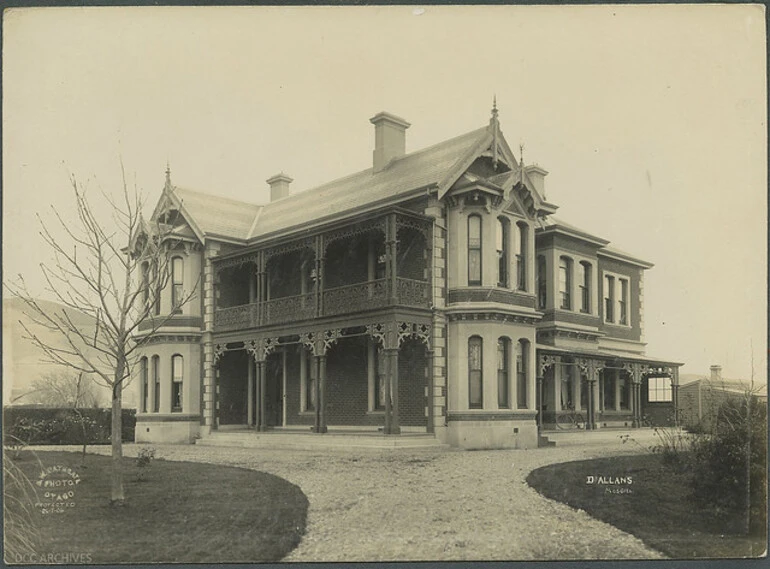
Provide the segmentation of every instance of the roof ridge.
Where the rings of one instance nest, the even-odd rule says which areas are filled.
[[[172,188],[173,193],[180,189],[183,193],[185,192],[199,195],[200,196],[226,201],[236,204],[243,205],[243,204],[260,208],[264,208],[265,204],[241,200],[225,196],[222,196],[199,190],[174,185]]]
[[[487,130],[485,126],[456,136],[421,149],[405,154],[390,161],[386,169],[380,171],[383,172],[393,165],[405,159],[410,158],[435,149],[437,147],[449,144],[465,137],[470,137],[470,135],[480,133]],[[324,188],[363,174],[372,171],[374,167],[370,167],[328,181],[290,194],[279,201],[284,202],[310,192],[323,189]],[[278,203],[276,202],[267,202],[270,203]]]

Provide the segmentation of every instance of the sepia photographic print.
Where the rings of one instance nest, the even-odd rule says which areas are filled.
[[[767,545],[767,120],[765,7],[759,4],[648,5],[405,6],[224,6],[16,7],[3,11],[3,336],[3,556],[9,565],[328,562],[688,560],[764,558]]]

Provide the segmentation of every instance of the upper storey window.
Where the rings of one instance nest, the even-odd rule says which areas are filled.
[[[589,262],[581,261],[579,267],[580,274],[579,274],[580,300],[580,310],[584,313],[591,313],[591,266]]]
[[[630,326],[629,301],[629,291],[630,281],[628,277],[606,274],[604,276],[604,310],[605,308],[604,320],[609,323],[614,323],[625,326]]]
[[[171,300],[173,313],[181,313],[181,304],[183,297],[183,285],[184,263],[183,259],[180,257],[174,257],[172,260],[172,296]]]
[[[498,263],[498,268],[497,285],[500,287],[509,288],[509,283],[508,267],[509,263],[508,254],[509,230],[509,223],[507,219],[503,218],[497,218],[496,244],[496,248]]]
[[[538,309],[545,309],[547,300],[547,278],[546,259],[542,254],[537,257],[537,291]]]
[[[560,257],[559,272],[559,283],[560,305],[561,309],[569,310],[572,308],[571,295],[572,267],[572,262],[570,258],[562,256]]]
[[[628,325],[628,279],[621,278],[619,281],[620,288],[619,305],[619,323],[623,325]]]
[[[615,283],[615,278],[609,275],[605,275],[604,284],[604,320],[611,323],[615,321],[614,316],[614,309],[615,295],[614,291]]]
[[[524,223],[519,223],[517,224],[519,236],[518,245],[518,249],[516,257],[517,265],[517,286],[518,290],[525,291],[527,290],[527,260],[528,238],[528,226]]]
[[[468,218],[468,286],[480,286],[482,281],[482,221],[480,216],[471,214]]]

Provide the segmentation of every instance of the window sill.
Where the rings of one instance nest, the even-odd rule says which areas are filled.
[[[633,327],[629,324],[622,324],[605,320],[603,320],[603,324],[619,328],[626,329],[630,329]]]
[[[368,412],[367,410],[367,415],[377,416],[386,414],[385,413],[385,410],[369,410]]]

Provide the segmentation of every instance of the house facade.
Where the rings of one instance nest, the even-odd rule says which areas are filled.
[[[138,334],[143,356],[138,367],[139,404],[136,437],[139,442],[188,442],[221,429],[300,430],[323,434],[330,430],[381,431],[385,437],[411,431],[430,433],[443,442],[466,448],[531,448],[537,446],[540,434],[579,414],[584,429],[642,426],[653,410],[675,412],[679,364],[646,357],[643,337],[644,272],[653,265],[610,246],[607,241],[554,218],[557,206],[545,200],[545,169],[517,160],[503,136],[495,107],[489,125],[416,152],[405,153],[408,122],[384,111],[371,119],[376,134],[371,168],[301,193],[290,193],[291,178],[282,173],[269,179],[271,202],[258,206],[173,186],[169,175],[152,219],[172,228],[171,282],[162,293],[155,313],[168,316],[160,330]],[[196,297],[169,316],[175,300],[193,289]]]

